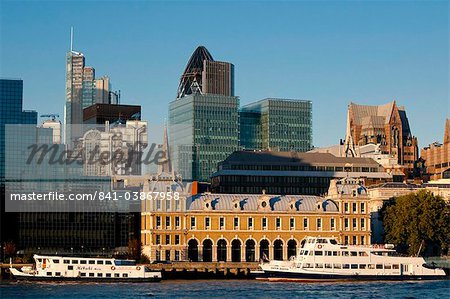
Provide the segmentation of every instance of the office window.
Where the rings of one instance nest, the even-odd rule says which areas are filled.
[[[165,220],[166,224],[165,223],[166,227],[167,228],[171,226],[170,216],[166,216]]]
[[[175,225],[177,228],[180,227],[180,218],[181,217],[177,216],[175,218]]]
[[[332,222],[330,224],[331,230],[335,230],[336,229],[335,224],[335,219],[333,218],[332,217],[330,221]]]
[[[357,245],[357,236],[353,236],[353,245]]]
[[[165,238],[165,243],[166,245],[170,245],[170,235],[166,235]]]
[[[155,243],[158,245],[162,244],[161,243],[160,239],[160,235],[156,235],[155,239]]]
[[[195,229],[196,225],[196,218],[195,217],[191,217],[191,229]]]
[[[210,228],[210,217],[205,217],[205,228],[208,229]]]
[[[361,218],[360,221],[361,230],[365,230],[365,219],[363,218]]]
[[[304,218],[303,220],[303,224],[304,230],[308,230],[308,218]]]
[[[357,219],[355,218],[352,219],[352,224],[353,230],[357,230]]]
[[[365,245],[365,236],[361,236],[361,245]]]
[[[253,229],[253,219],[254,218],[250,217],[248,219],[248,229]]]
[[[357,213],[357,203],[355,202],[353,202],[352,207],[353,213]]]
[[[348,245],[349,243],[349,238],[350,237],[346,236],[344,238],[344,245]]]
[[[360,205],[360,207],[361,213],[365,213],[365,204],[363,201]]]
[[[290,220],[290,229],[293,230],[295,229],[295,218],[291,217]]]
[[[278,217],[276,219],[276,229],[281,229],[281,219],[282,218]]]
[[[160,216],[156,216],[156,226],[157,228],[161,227],[161,217]]]
[[[265,230],[267,229],[267,219],[268,218],[264,217],[262,219],[262,229]]]
[[[317,230],[321,230],[322,228],[322,219],[318,218],[320,219],[317,219]]]
[[[179,245],[180,243],[180,235],[175,235],[175,245]]]
[[[179,250],[175,250],[175,261],[179,261],[180,259],[180,251]]]
[[[344,203],[344,212],[348,213],[349,211],[349,203],[345,202],[347,203]]]
[[[350,219],[346,218],[344,220],[344,226],[345,230],[348,230],[349,228],[349,220]]]

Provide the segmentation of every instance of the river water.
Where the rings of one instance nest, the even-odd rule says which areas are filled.
[[[424,299],[433,298],[439,298],[443,299],[450,298],[450,280],[438,281],[398,282],[368,282],[312,283],[265,282],[252,280],[174,280],[157,283],[43,283],[6,281],[0,282],[0,298],[47,298],[129,298],[194,298],[198,299],[219,298],[291,298],[295,297],[302,298],[418,298]]]

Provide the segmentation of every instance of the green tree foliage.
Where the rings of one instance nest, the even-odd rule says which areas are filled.
[[[430,192],[423,190],[416,193],[413,193],[395,198],[385,204],[382,211],[385,233],[385,242],[396,244],[399,251],[416,255],[422,243],[421,253],[428,255],[437,255],[447,252],[450,241],[450,208],[441,197],[435,196]]]

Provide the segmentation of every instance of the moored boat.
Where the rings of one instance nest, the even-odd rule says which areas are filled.
[[[272,281],[325,281],[348,280],[394,280],[445,279],[446,275],[443,269],[427,265],[423,257],[415,257],[401,256],[390,246],[371,246],[339,245],[334,238],[308,237],[303,240],[297,256],[292,258],[288,261],[274,261],[264,262],[260,264],[261,271],[255,273],[256,278]]]
[[[161,280],[161,271],[154,271],[143,265],[137,265],[136,262],[129,260],[122,260],[111,258],[90,258],[74,257],[54,256],[34,255],[35,265],[32,267],[22,267],[19,271],[11,266],[10,271],[16,279],[31,280],[56,281],[61,281],[65,280],[72,281],[92,281],[107,282],[111,281],[118,282],[156,282]]]

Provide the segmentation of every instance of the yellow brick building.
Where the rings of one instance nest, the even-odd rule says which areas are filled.
[[[179,198],[180,202],[164,202],[154,205],[151,211],[147,210],[142,211],[141,234],[143,252],[152,260],[173,260],[247,262],[257,261],[263,258],[285,260],[295,255],[303,238],[307,236],[320,236],[335,237],[343,244],[370,244],[370,214],[368,208],[369,199],[365,188],[355,181],[343,180],[332,182],[328,197],[298,195],[238,194],[217,194],[205,193],[186,198]]]

